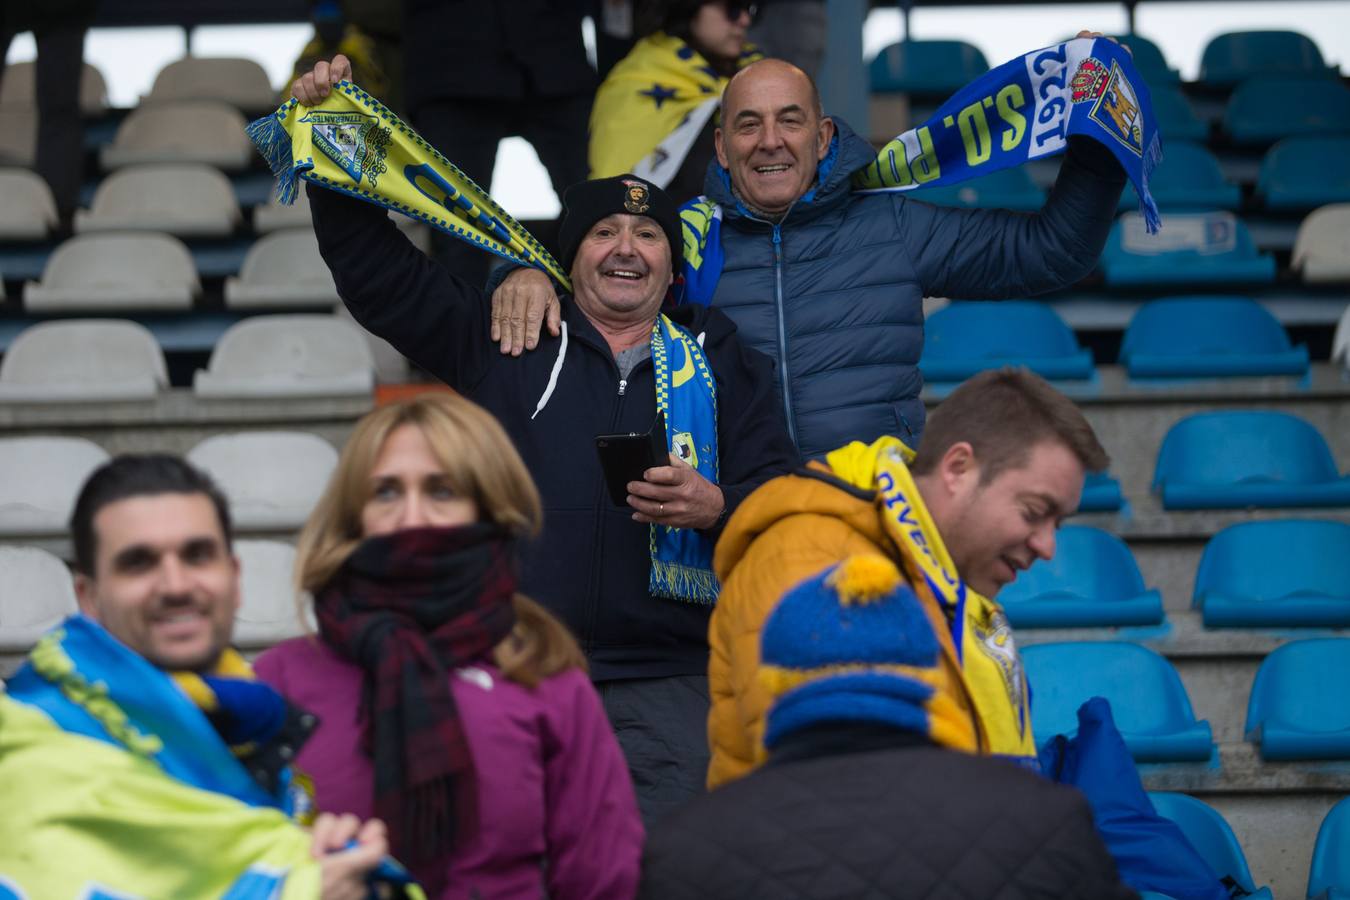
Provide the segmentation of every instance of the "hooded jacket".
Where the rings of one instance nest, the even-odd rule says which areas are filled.
[[[894,559],[896,554],[877,515],[874,495],[851,487],[833,477],[825,465],[813,461],[807,468],[769,483],[751,497],[728,523],[716,550],[714,565],[724,589],[710,627],[709,685],[711,704],[708,729],[711,754],[707,785],[712,789],[744,775],[768,759],[762,740],[770,697],[758,680],[760,631],[774,605],[791,587],[852,555],[875,554]],[[959,668],[946,621],[934,598],[924,589],[915,589],[941,644],[943,663],[951,672],[953,683],[960,683]],[[974,710],[967,697],[961,707]]]
[[[774,480],[748,499],[728,524],[714,560],[725,589],[710,627],[710,787],[740,776],[765,760],[763,740],[769,697],[760,680],[760,635],[766,619],[782,597],[804,580],[852,555],[874,554],[890,558],[906,577],[938,640],[941,674],[951,686],[954,714],[967,714],[978,729],[974,748],[1037,769],[1036,745],[1029,721],[1029,698],[1016,646],[1000,606],[967,587],[960,592],[961,600],[938,598],[932,580],[946,575],[947,551],[904,464],[885,462],[901,444],[888,436],[870,445],[854,443],[792,475]],[[899,524],[920,536],[919,543],[899,539],[892,530]],[[869,486],[883,473],[892,486],[885,494]],[[928,562],[915,555],[924,547]]]
[[[525,554],[521,588],[564,621],[583,644],[595,680],[706,674],[709,606],[652,596],[649,592],[649,526],[632,521],[630,507],[615,505],[609,497],[594,444],[596,435],[649,431],[656,416],[654,371],[650,360],[639,363],[624,380],[603,337],[569,298],[563,298],[563,334],[556,338],[543,331],[536,349],[519,357],[502,356],[490,338],[490,301],[483,291],[455,277],[408,242],[381,209],[325,189],[310,188],[309,196],[319,248],[332,273],[339,293],[357,321],[392,344],[419,366],[492,412],[503,425],[539,488],[544,510],[544,529]],[[787,436],[773,391],[769,359],[742,346],[731,320],[716,310],[685,306],[666,313],[701,342],[718,387],[717,410],[720,482],[729,517],[741,500],[762,483],[797,466],[797,455]],[[715,540],[721,528],[707,532]]]
[[[923,347],[923,296],[995,300],[1026,297],[1071,285],[1091,272],[1105,243],[1126,177],[1107,149],[1088,139],[1071,139],[1060,174],[1045,206],[1037,214],[937,207],[917,199],[922,193],[854,194],[850,181],[855,172],[876,160],[876,150],[836,116],[836,138],[819,168],[817,184],[775,224],[756,217],[733,193],[729,173],[714,159],[709,166],[704,193],[723,208],[723,270],[711,302],[734,320],[746,344],[776,360],[775,378],[788,428],[803,457],[816,457],[856,439],[865,443],[890,433],[916,448],[925,422],[918,363]]]

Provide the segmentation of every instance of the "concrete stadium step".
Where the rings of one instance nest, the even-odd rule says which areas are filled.
[[[149,401],[86,403],[0,403],[0,431],[8,436],[31,435],[77,436],[87,438],[111,453],[152,451],[183,454],[205,438],[222,432],[278,429],[312,432],[341,449],[357,419],[373,408],[373,397],[225,399],[196,397],[190,389],[172,389]]]

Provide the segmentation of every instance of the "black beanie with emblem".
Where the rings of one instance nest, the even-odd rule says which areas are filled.
[[[564,209],[559,232],[560,262],[565,271],[570,271],[581,242],[595,223],[613,214],[628,214],[645,216],[654,220],[663,231],[670,245],[673,270],[678,273],[682,256],[682,239],[677,205],[667,193],[652,183],[632,174],[576,183],[565,190],[563,201]]]

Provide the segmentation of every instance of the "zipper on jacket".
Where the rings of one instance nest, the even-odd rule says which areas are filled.
[[[602,554],[604,523],[604,513],[596,516],[592,544],[593,552],[589,583],[591,589],[588,593],[584,611],[584,632],[580,635],[583,651],[589,657],[594,649],[599,608],[600,568],[603,564]],[[618,383],[617,400],[614,404],[609,431],[616,432],[624,409],[628,378],[619,378]],[[604,509],[609,500],[607,487],[602,478],[597,488],[597,509]],[[630,377],[639,368],[645,364],[651,364],[650,358],[638,362],[629,373]],[[619,370],[611,358],[611,363],[616,374]]]
[[[780,378],[786,424],[791,439],[794,445],[799,445],[794,414],[788,357],[788,346],[785,319],[785,306],[783,284],[783,257],[780,222],[772,225],[772,241],[774,249],[775,295],[778,334]]]

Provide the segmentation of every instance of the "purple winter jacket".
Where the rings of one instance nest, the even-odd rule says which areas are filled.
[[[455,672],[450,683],[476,765],[479,798],[479,831],[440,864],[442,871],[412,870],[423,883],[443,883],[442,900],[549,897],[553,900],[630,900],[636,893],[644,835],[627,767],[594,688],[584,673],[574,668],[545,679],[534,690],[504,678],[492,663],[484,661]],[[362,751],[359,713],[364,673],[314,637],[287,640],[262,654],[255,663],[256,674],[298,705],[320,717],[321,723],[296,760],[296,767],[314,779],[318,809],[325,812],[354,814],[363,820],[373,815],[373,761]]]

